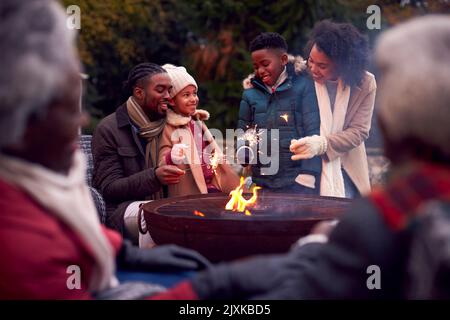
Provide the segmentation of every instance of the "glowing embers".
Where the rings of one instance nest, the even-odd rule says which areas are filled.
[[[195,211],[193,212],[195,216],[205,217],[205,214],[197,210],[193,210]]]

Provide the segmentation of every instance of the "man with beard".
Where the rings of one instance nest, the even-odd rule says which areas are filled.
[[[117,108],[116,112],[110,115],[101,121],[94,132],[92,143],[92,148],[94,163],[93,186],[99,189],[105,199],[107,215],[107,225],[119,231],[125,236],[142,246],[151,246],[153,242],[148,232],[142,234],[139,223],[145,227],[145,221],[139,221],[138,214],[141,204],[147,201],[160,198],[162,185],[176,184],[185,172],[175,166],[169,165],[157,167],[158,151],[158,141],[165,124],[165,114],[168,107],[169,92],[172,86],[170,79],[166,71],[158,65],[151,63],[142,63],[132,68],[124,87],[130,92],[130,97],[126,102]]]

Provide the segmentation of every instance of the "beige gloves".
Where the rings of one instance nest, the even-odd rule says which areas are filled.
[[[314,135],[295,140],[295,139],[291,140],[290,151],[295,154],[291,158],[292,160],[309,159],[315,157],[313,156],[321,155],[325,153],[327,149],[327,139],[323,136]]]

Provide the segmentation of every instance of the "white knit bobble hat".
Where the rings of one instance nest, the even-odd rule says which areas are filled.
[[[194,85],[198,89],[197,84],[195,80],[187,71],[185,67],[172,65],[173,64],[166,64],[161,67],[166,70],[171,80],[172,86],[173,86],[170,95],[171,98],[175,97],[180,91],[189,85]]]

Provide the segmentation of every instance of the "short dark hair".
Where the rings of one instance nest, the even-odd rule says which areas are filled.
[[[142,83],[150,78],[154,75],[160,73],[166,73],[166,71],[160,66],[156,64],[152,63],[140,63],[132,68],[129,73],[127,81],[124,82],[124,89],[131,94],[134,88],[138,85],[142,85]]]
[[[287,52],[288,48],[286,41],[280,34],[271,32],[265,32],[267,33],[262,33],[255,37],[251,42],[249,46],[249,51],[252,52],[263,49],[279,49]]]
[[[352,86],[361,84],[368,62],[369,57],[368,42],[365,36],[360,33],[354,26],[348,23],[336,23],[329,20],[324,20],[315,25],[305,49],[306,56],[308,57],[313,46],[316,45],[320,51],[324,52],[335,64],[338,75],[343,79],[344,83]]]

